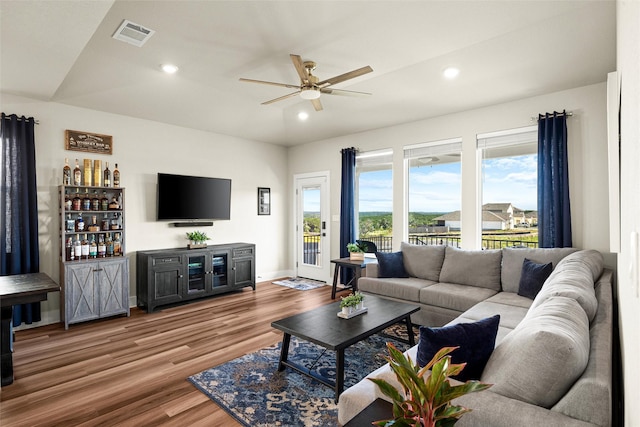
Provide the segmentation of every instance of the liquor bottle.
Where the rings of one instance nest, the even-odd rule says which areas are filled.
[[[101,222],[101,227],[100,227],[102,231],[108,231],[110,223],[106,213],[104,213]]]
[[[103,235],[99,236],[98,246],[97,244],[98,257],[102,258],[106,257],[106,246]]]
[[[82,206],[83,210],[90,210],[91,208],[91,199],[88,193],[88,189],[85,189],[85,193],[84,197],[82,201]]]
[[[100,227],[97,222],[97,216],[95,215],[94,214],[91,218],[91,223],[87,226],[87,230],[91,232],[96,232],[100,231]]]
[[[109,187],[111,184],[111,173],[109,169],[109,163],[107,162],[105,162],[106,166],[103,175],[103,183],[104,187]]]
[[[103,175],[101,165],[101,160],[93,160],[93,186],[97,187],[101,187],[102,185],[102,181]]]
[[[82,208],[82,199],[81,199],[77,189],[76,188],[76,193],[74,198],[72,200],[72,209],[75,211],[80,211]]]
[[[108,257],[112,257],[114,254],[114,244],[110,233],[107,234],[106,243],[106,254]]]
[[[82,256],[80,236],[78,235],[73,245],[73,249],[74,257],[75,260],[80,260]]]
[[[94,189],[94,193],[92,198],[91,199],[91,209],[95,211],[101,210],[100,209],[101,205],[101,201],[97,194],[97,193]]]
[[[66,226],[66,231],[69,232],[74,232],[76,228],[74,219],[72,219],[70,212],[68,215],[67,213]]]
[[[81,247],[82,259],[88,259],[89,257],[90,244],[87,238],[87,234],[85,234],[83,239],[81,243]]]
[[[73,185],[78,186],[82,185],[82,172],[80,168],[79,167],[79,162],[77,158],[75,161],[75,167],[73,173]]]
[[[120,173],[118,169],[118,165],[119,164],[115,163],[115,167],[113,173],[113,186],[115,187],[119,187],[120,185]]]
[[[65,158],[65,164],[63,168],[63,185],[67,186],[71,185],[71,170],[69,165],[68,158]]]
[[[73,261],[74,259],[74,255],[72,238],[70,237],[69,237],[66,243],[65,252],[65,256],[67,261]]]
[[[94,259],[97,258],[97,251],[98,253],[97,245],[95,239],[95,235],[92,235],[92,238],[89,247],[89,257]]]
[[[65,193],[64,206],[65,211],[70,211],[72,207],[72,201],[68,194]]]
[[[109,204],[109,200],[106,194],[106,192],[103,192],[103,195],[101,199],[101,210],[103,211],[107,211],[108,209]]]
[[[115,233],[115,237],[113,243],[113,248],[114,246],[113,252],[114,256],[121,256],[122,254],[122,250],[120,238],[120,234],[119,233]]]
[[[85,229],[85,224],[82,217],[82,213],[80,212],[75,222],[75,231],[78,232],[83,232]]]

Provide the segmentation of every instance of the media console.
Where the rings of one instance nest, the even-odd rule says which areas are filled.
[[[244,287],[252,287],[255,291],[255,245],[248,243],[233,243],[229,244],[215,245],[200,249],[191,249],[183,248],[142,251],[137,252],[137,305],[146,309],[149,313],[161,306],[174,304],[238,290]]]

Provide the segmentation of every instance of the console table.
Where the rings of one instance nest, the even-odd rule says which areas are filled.
[[[60,287],[47,275],[43,273],[32,273],[28,274],[5,276],[0,276],[0,291],[1,325],[0,337],[1,357],[1,386],[10,385],[13,381],[13,367],[11,343],[11,325],[13,313],[13,305],[17,305],[42,301],[46,300],[49,292],[59,291]]]

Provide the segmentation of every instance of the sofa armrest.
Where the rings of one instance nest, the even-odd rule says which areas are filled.
[[[376,278],[378,277],[379,265],[376,263],[370,263],[366,265],[365,274],[366,277],[371,277]]]
[[[455,427],[484,427],[488,426],[497,427],[529,426],[562,427],[594,427],[594,424],[575,419],[561,413],[494,393],[489,390],[473,393],[454,399],[453,403],[473,410],[461,417]]]

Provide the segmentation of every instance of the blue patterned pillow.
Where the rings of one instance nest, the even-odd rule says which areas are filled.
[[[518,294],[527,298],[534,299],[553,270],[552,263],[540,264],[534,262],[526,258],[524,258],[521,275],[519,286]]]
[[[378,277],[385,278],[404,278],[409,277],[404,267],[403,259],[403,255],[401,251],[397,252],[389,253],[376,252],[376,257],[378,261]]]
[[[437,328],[420,326],[420,335],[417,352],[417,362],[421,367],[426,365],[441,348],[459,346],[459,348],[450,353],[452,364],[468,363],[458,375],[451,377],[463,382],[470,380],[479,380],[486,364],[494,349],[500,318],[500,314],[471,323],[463,323]]]

